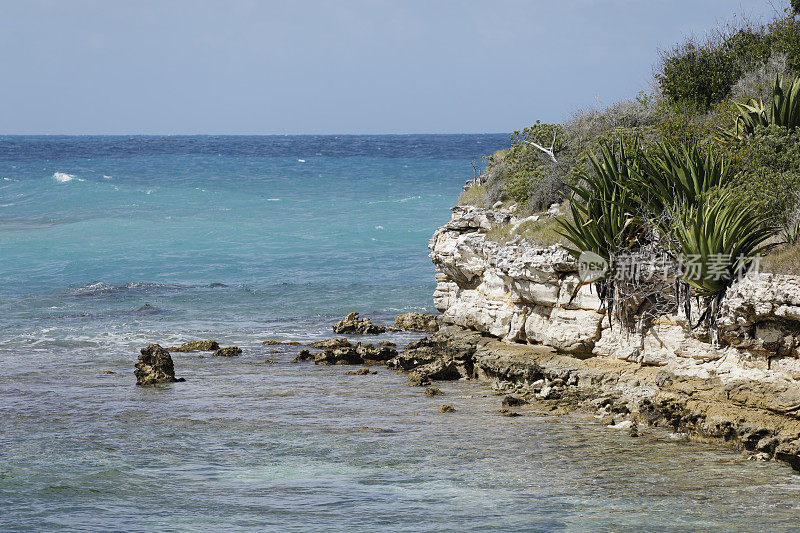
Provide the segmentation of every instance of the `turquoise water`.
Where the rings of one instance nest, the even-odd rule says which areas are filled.
[[[308,340],[331,337],[330,323],[354,309],[385,323],[407,310],[432,311],[433,270],[425,247],[434,228],[446,221],[464,180],[472,177],[472,163],[506,143],[506,135],[471,136],[279,137],[0,137],[0,443],[0,529],[88,529],[163,530],[264,529],[276,531],[627,530],[659,525],[668,530],[791,528],[798,517],[799,478],[784,466],[746,462],[736,454],[656,433],[636,441],[583,418],[527,416],[513,420],[496,416],[499,400],[475,384],[447,383],[445,400],[458,408],[452,416],[437,413],[438,401],[424,397],[401,376],[382,369],[377,376],[344,376],[344,369],[289,363],[298,349],[260,346],[263,339]],[[152,341],[165,345],[209,337],[244,348],[242,357],[224,360],[174,353],[177,374],[188,381],[159,388],[136,388],[132,372],[138,349]],[[390,334],[377,338],[406,343],[414,334]]]

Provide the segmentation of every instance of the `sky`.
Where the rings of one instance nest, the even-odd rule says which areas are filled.
[[[611,104],[650,88],[660,49],[739,17],[766,21],[787,3],[783,0],[397,0],[272,1],[262,0],[0,0],[0,134],[335,134],[511,132],[539,120],[550,122],[567,119],[578,109]]]

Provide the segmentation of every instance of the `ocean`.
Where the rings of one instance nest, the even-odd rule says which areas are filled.
[[[443,383],[446,395],[432,400],[406,384],[406,377],[381,368],[375,376],[346,376],[343,368],[290,363],[299,347],[261,346],[265,339],[304,342],[332,337],[331,323],[356,310],[382,324],[409,310],[432,312],[434,281],[426,243],[435,229],[447,221],[463,184],[486,155],[507,145],[508,135],[91,137],[0,137],[0,530],[166,530],[377,531],[636,531],[657,526],[669,532],[703,529],[778,530],[794,528],[800,515],[800,478],[784,465],[746,461],[735,452],[688,442],[681,436],[654,430],[635,440],[581,415],[498,417],[499,399],[476,382]],[[140,348],[154,342],[165,346],[207,338],[244,349],[240,358],[198,357],[198,353],[173,353],[177,375],[187,382],[148,388],[136,387],[132,369]],[[390,340],[402,345],[420,336],[412,333],[387,333],[369,341]],[[455,414],[438,413],[442,398],[456,407]]]

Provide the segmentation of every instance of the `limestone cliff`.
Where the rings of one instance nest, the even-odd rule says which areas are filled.
[[[612,367],[631,379],[606,378],[595,378],[607,387],[636,398],[636,409],[648,411],[653,419],[664,418],[677,429],[693,432],[698,436],[726,441],[747,449],[758,450],[800,466],[796,451],[800,449],[800,288],[798,277],[760,274],[736,283],[728,292],[720,313],[720,346],[711,345],[702,330],[692,330],[685,316],[663,316],[642,336],[629,333],[603,313],[600,300],[589,286],[583,286],[572,299],[578,281],[576,261],[559,246],[542,247],[527,242],[497,243],[486,239],[486,232],[495,225],[514,221],[511,212],[456,206],[451,222],[438,229],[428,244],[436,271],[435,305],[443,315],[443,321],[511,343],[533,344],[559,354],[559,368],[572,364],[574,371],[589,364],[596,374]],[[475,375],[498,376],[509,374],[525,355],[525,349],[514,352],[513,365],[505,369],[484,349],[484,356],[475,358]],[[713,413],[714,426],[731,427],[730,434],[699,431],[700,423]],[[675,423],[675,412],[680,412],[693,422]],[[539,371],[535,379],[547,376]]]

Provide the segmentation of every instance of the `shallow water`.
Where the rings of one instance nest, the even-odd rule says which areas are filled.
[[[446,395],[431,399],[406,384],[406,377],[381,368],[375,376],[346,376],[344,368],[289,363],[299,348],[260,345],[264,339],[309,340],[331,336],[330,323],[348,311],[359,310],[381,323],[406,310],[430,310],[433,270],[425,253],[428,236],[446,219],[473,160],[505,144],[505,136],[400,137],[134,138],[0,138],[0,484],[0,529],[262,529],[284,531],[568,530],[634,531],[657,526],[666,530],[787,530],[797,523],[800,479],[784,465],[746,461],[739,454],[652,431],[637,440],[581,416],[546,416],[531,407],[515,420],[498,416],[499,399],[475,383],[443,383]],[[177,374],[188,381],[149,389],[135,387],[132,371],[138,348],[152,341],[168,345],[195,338],[212,338],[244,348],[242,357],[226,359],[174,353]],[[389,339],[401,344],[417,337],[413,334],[388,334],[369,341]],[[442,402],[454,404],[456,413],[437,413]]]

